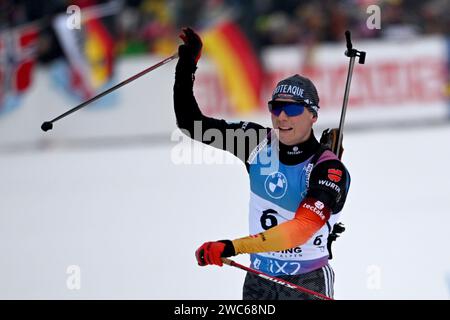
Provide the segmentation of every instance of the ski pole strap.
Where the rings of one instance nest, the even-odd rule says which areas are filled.
[[[325,300],[335,300],[331,298],[322,294],[306,288],[300,286],[279,278],[274,277],[266,274],[257,270],[255,270],[240,264],[230,259],[226,258],[222,258],[222,262],[227,265],[255,274],[262,278],[275,283],[291,289],[297,290],[314,296],[320,299]]]

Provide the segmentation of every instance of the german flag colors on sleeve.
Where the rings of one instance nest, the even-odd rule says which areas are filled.
[[[294,219],[285,222],[259,234],[237,239],[232,241],[236,254],[265,252],[286,250],[304,244],[324,225],[331,215],[331,211],[325,206],[322,210],[317,210],[314,204],[318,201],[310,197],[303,200],[297,210]]]

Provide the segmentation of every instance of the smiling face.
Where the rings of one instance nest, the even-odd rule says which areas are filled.
[[[271,113],[272,124],[274,129],[278,129],[277,134],[280,142],[286,145],[293,145],[304,142],[310,138],[311,131],[313,124],[317,121],[317,117],[315,117],[306,107],[302,114],[295,116],[288,117],[283,110],[278,117]],[[290,101],[288,100],[277,99],[277,101]]]

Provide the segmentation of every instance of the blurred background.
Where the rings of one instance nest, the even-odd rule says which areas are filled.
[[[172,96],[176,61],[169,63],[55,124],[53,131],[41,132],[40,125],[106,89],[178,51],[180,28],[190,26],[200,33],[204,46],[193,91],[205,115],[231,120],[248,120],[271,126],[266,104],[277,81],[297,73],[310,77],[319,91],[321,109],[315,134],[318,139],[323,129],[338,126],[349,60],[345,55],[345,30],[351,30],[354,48],[367,52],[366,65],[355,64],[346,121],[343,160],[352,175],[352,185],[343,216],[348,229],[337,242],[332,264],[336,273],[336,299],[448,299],[450,295],[450,256],[446,250],[450,183],[445,168],[449,162],[450,112],[450,37],[450,2],[446,0],[417,1],[321,0],[311,1],[237,0],[150,0],[72,1],[0,0],[0,253],[0,298],[46,299],[50,298],[193,299],[240,299],[243,273],[235,270],[197,267],[192,253],[205,240],[240,237],[247,234],[248,181],[243,164],[231,161],[229,155],[181,139],[175,125]],[[69,285],[73,270],[81,270],[81,287],[75,289]],[[191,161],[180,163],[174,150],[181,145]],[[224,290],[217,290],[213,283],[218,281]],[[247,256],[235,258],[247,264]]]

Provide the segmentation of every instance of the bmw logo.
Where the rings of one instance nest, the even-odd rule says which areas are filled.
[[[277,172],[270,175],[268,175],[265,181],[265,189],[267,194],[271,197],[275,199],[279,199],[283,197],[285,194],[287,190],[288,185],[287,184],[287,180],[286,176],[282,173],[281,172]]]

